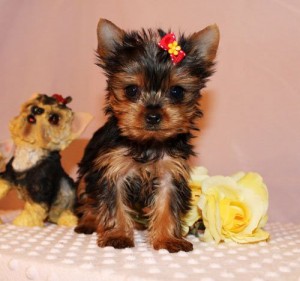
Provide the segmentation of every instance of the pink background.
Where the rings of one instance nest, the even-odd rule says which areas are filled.
[[[300,81],[300,2],[295,0],[281,0],[185,1],[181,0],[149,1],[135,0],[83,1],[79,0],[65,1],[60,0],[34,1],[1,0],[0,5],[0,101],[1,107],[0,130],[0,139],[9,138],[8,123],[19,111],[19,106],[35,92],[39,92],[51,94],[56,92],[73,97],[72,108],[77,111],[86,111],[94,114],[94,119],[80,140],[76,141],[63,152],[63,162],[68,172],[75,176],[76,164],[80,158],[87,140],[92,134],[106,120],[102,112],[105,90],[105,79],[100,69],[95,65],[96,27],[99,18],[103,17],[109,19],[126,30],[153,27],[171,28],[176,34],[179,30],[187,33],[197,31],[212,23],[218,23],[221,33],[221,38],[218,56],[217,72],[208,84],[203,96],[202,105],[205,114],[200,123],[202,130],[195,142],[198,157],[193,159],[193,163],[206,166],[212,175],[220,174],[229,175],[240,170],[260,172],[268,186],[270,195],[270,206],[269,213],[271,221],[283,221],[300,222],[299,210],[300,186]],[[15,194],[11,194],[5,199],[0,201],[0,208],[16,208],[21,205],[15,198]]]

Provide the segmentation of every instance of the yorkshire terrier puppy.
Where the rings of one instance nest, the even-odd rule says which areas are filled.
[[[156,249],[166,249],[170,252],[189,251],[193,250],[193,245],[182,237],[182,217],[190,209],[191,191],[188,184],[190,170],[187,160],[194,153],[191,143],[192,131],[197,129],[196,119],[202,115],[199,105],[200,91],[212,73],[219,40],[219,31],[216,25],[209,26],[204,29],[189,36],[181,35],[177,42],[173,33],[167,33],[160,29],[126,32],[107,20],[100,19],[97,30],[99,66],[105,71],[107,78],[106,112],[108,119],[105,125],[96,132],[85,149],[85,154],[79,165],[79,172],[77,192],[78,202],[79,224],[74,231],[87,234],[97,231],[99,247],[111,246],[118,248],[134,247],[134,217],[140,213],[148,219],[148,236],[150,244]]]
[[[0,174],[0,200],[12,187],[16,188],[20,196],[25,202],[25,206],[23,212],[12,222],[16,225],[25,226],[42,226],[46,219],[52,222],[64,225],[75,225],[77,222],[76,216],[72,213],[74,207],[75,197],[75,186],[74,182],[63,169],[61,165],[59,151],[67,147],[74,139],[80,135],[90,121],[91,118],[89,114],[79,113],[75,113],[66,105],[71,101],[71,97],[64,98],[59,95],[48,96],[43,94],[37,94],[22,106],[20,114],[11,121],[10,126],[11,135],[14,143],[15,149],[14,155],[7,164],[4,170]]]

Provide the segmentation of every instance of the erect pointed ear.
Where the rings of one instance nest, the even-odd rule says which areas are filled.
[[[73,117],[72,126],[72,140],[76,139],[77,138],[81,135],[93,118],[93,117],[91,114],[83,112],[75,112]]]
[[[6,163],[10,160],[14,153],[15,149],[14,143],[13,140],[9,139],[1,141],[0,142],[0,172],[1,172],[5,164]]]
[[[220,35],[218,26],[216,24],[208,26],[206,28],[192,35],[190,39],[192,41],[193,45],[193,50],[195,47],[197,51],[204,60],[208,62],[211,62],[215,59],[219,43],[219,41]]]
[[[98,25],[97,29],[98,43],[98,47],[97,51],[100,56],[100,58],[104,58],[106,57],[113,52],[114,52],[116,45],[122,43],[122,42],[125,32],[121,29],[111,22],[105,19],[100,19]]]

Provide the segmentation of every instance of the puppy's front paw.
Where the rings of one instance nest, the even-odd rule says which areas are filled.
[[[132,239],[128,237],[118,236],[110,236],[112,237],[99,238],[98,241],[98,246],[100,247],[104,247],[111,246],[117,249],[121,249],[134,247],[134,243]]]
[[[168,250],[171,253],[175,253],[181,251],[183,251],[188,252],[193,250],[193,244],[187,241],[188,240],[171,238],[169,239],[168,239],[156,241],[153,243],[153,247],[155,250],[164,249]]]
[[[91,225],[77,225],[79,226],[75,227],[74,231],[79,234],[87,234],[87,235],[91,234],[96,231],[95,227]]]

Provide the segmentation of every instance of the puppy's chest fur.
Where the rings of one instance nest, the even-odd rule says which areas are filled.
[[[96,133],[85,151],[85,155],[80,164],[79,174],[79,178],[85,178],[86,192],[92,197],[101,195],[106,196],[105,190],[113,189],[113,186],[125,192],[130,203],[135,204],[147,205],[153,199],[153,195],[159,189],[160,191],[176,189],[189,178],[189,167],[186,160],[189,156],[193,154],[192,147],[189,143],[190,135],[181,135],[162,143],[157,143],[153,141],[138,143],[121,136],[120,131],[116,125],[116,121],[112,118],[100,129]],[[100,190],[95,186],[101,186]]]

